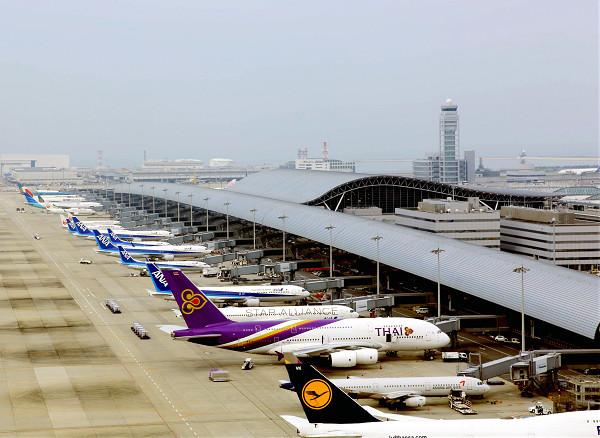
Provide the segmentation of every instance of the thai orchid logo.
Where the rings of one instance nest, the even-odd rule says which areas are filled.
[[[404,329],[405,333],[405,337],[406,335],[407,337],[413,333],[414,331],[413,329],[406,327]]]
[[[192,313],[196,310],[201,309],[206,303],[206,299],[202,296],[193,292],[189,289],[187,289],[182,292],[181,296],[183,301],[181,308],[182,313],[188,315]]]

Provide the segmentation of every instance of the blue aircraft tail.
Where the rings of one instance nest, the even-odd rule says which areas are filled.
[[[72,219],[76,227],[78,234],[89,236],[93,235],[92,231],[80,221],[79,220],[76,216],[72,216]]]
[[[124,248],[120,245],[117,246],[117,247],[119,251],[120,258],[122,263],[128,265],[134,265],[141,264],[141,262],[139,262],[132,258],[125,248]]]
[[[69,216],[66,220],[67,224],[68,230],[73,233],[77,233],[77,229],[73,221]]]
[[[93,235],[95,236],[97,243],[100,249],[104,251],[113,251],[118,250],[109,240],[107,236],[102,235],[98,230],[94,229],[93,231]]]
[[[37,206],[41,206],[41,204],[33,198],[29,192],[28,191],[24,191],[23,193],[25,197],[28,204],[30,205]]]
[[[310,423],[331,423],[338,424],[359,423],[380,422],[354,400],[331,382],[310,364],[302,363],[297,363],[286,358],[286,368],[307,418]]]
[[[157,292],[166,293],[172,293],[169,287],[166,279],[162,271],[153,263],[148,262],[148,259],[146,259],[146,266],[149,273],[154,284],[155,288]]]
[[[124,244],[129,245],[129,242],[126,242],[119,238],[117,234],[110,228],[107,228],[108,235],[110,242],[114,244],[115,245],[120,245]]]
[[[177,303],[181,311],[188,328],[200,328],[212,324],[230,322],[216,306],[179,270],[162,269],[162,271]]]

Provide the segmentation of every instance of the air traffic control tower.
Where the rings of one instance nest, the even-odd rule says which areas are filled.
[[[459,118],[457,111],[457,105],[452,104],[452,99],[447,99],[446,104],[441,106],[440,125],[439,123],[440,131],[440,147],[439,151],[440,161],[440,178],[439,182],[451,184],[459,184],[459,125],[458,127]]]

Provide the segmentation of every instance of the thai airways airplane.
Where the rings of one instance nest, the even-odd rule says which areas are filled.
[[[289,302],[298,301],[307,298],[311,294],[299,286],[291,285],[260,285],[258,286],[242,286],[210,287],[202,288],[203,292],[212,302],[223,303],[236,303],[248,306],[259,306],[261,302]],[[151,296],[168,300],[175,300],[162,271],[153,263],[147,263],[146,266],[155,287],[155,291],[148,290]]]
[[[333,320],[278,320],[255,322],[235,322],[226,318],[212,302],[180,271],[164,270],[162,271],[182,313],[188,329],[178,330],[168,326],[158,326],[162,330],[171,333],[172,339],[181,340],[233,350],[262,354],[276,354],[281,357],[285,352],[293,352],[299,356],[327,358],[332,367],[351,367],[357,364],[376,364],[379,351],[427,350],[443,347],[450,342],[449,337],[434,325],[426,321],[407,318],[376,318]]]
[[[143,255],[154,258],[160,257],[166,260],[173,260],[175,256],[182,256],[195,257],[211,252],[204,247],[197,246],[162,245],[164,246],[148,247],[135,247],[129,248],[129,253]],[[92,230],[98,245],[95,251],[106,255],[119,256],[119,249],[111,243],[107,236],[103,235],[97,230]],[[75,222],[79,229],[81,230],[80,223]]]
[[[600,173],[600,167],[596,168],[584,168],[564,169],[559,171],[558,173],[561,174],[572,174],[579,175],[589,173]]]
[[[236,306],[224,307],[219,309],[228,319],[239,322],[246,321],[290,320],[305,319],[333,319],[358,318],[359,314],[350,307],[339,305],[316,305],[312,306],[268,306],[242,307]],[[177,309],[172,309],[178,318],[182,317],[181,311]],[[185,329],[185,327],[180,327],[180,329]]]
[[[119,229],[114,231],[119,237],[128,238],[169,238],[175,236],[167,230],[135,230]],[[72,216],[72,219],[76,226],[78,235],[93,237],[94,234],[92,230],[80,221],[76,216]],[[107,235],[108,230],[102,229],[98,231],[103,235]]]
[[[211,266],[201,261],[172,261],[170,262],[155,262],[156,266],[161,268],[185,270],[190,271],[200,271],[204,268]],[[118,247],[120,258],[120,263],[129,268],[141,270],[147,270],[146,262],[138,261],[132,258],[126,249],[119,245]]]
[[[471,396],[482,396],[490,391],[490,387],[477,378],[460,376],[426,377],[371,378],[355,377],[350,376],[345,379],[331,379],[330,382],[347,393],[353,398],[372,398],[395,405],[399,404],[408,407],[420,407],[426,405],[426,396],[446,397],[453,390],[460,390]],[[296,391],[295,387],[289,381],[280,381],[280,388]]]
[[[527,438],[536,437],[597,437],[600,432],[600,411],[583,411],[562,413],[517,419],[475,419],[441,420],[420,418],[395,414],[385,414],[373,408],[367,408],[360,405],[309,364],[295,362],[286,358],[286,366],[291,382],[297,390],[297,394],[307,419],[285,415],[281,417],[294,426],[301,437],[376,437],[380,438],[413,437],[441,438],[466,436],[474,438],[495,437]],[[389,419],[397,421],[380,421],[375,416]]]

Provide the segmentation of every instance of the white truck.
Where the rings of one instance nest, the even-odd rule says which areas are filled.
[[[219,268],[217,267],[207,267],[202,269],[202,274],[205,277],[213,277],[217,276],[219,272]]]
[[[442,360],[446,362],[455,361],[462,361],[466,362],[468,361],[468,357],[467,353],[463,352],[455,352],[449,351],[451,352],[442,352]]]

